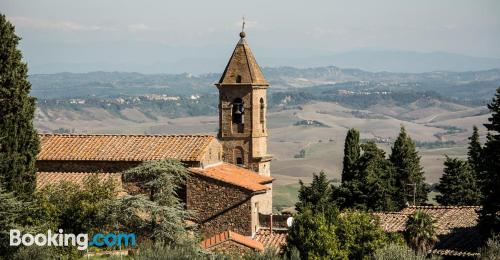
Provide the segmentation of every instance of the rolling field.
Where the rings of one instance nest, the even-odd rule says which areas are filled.
[[[275,155],[271,167],[272,176],[276,179],[274,183],[274,201],[276,207],[283,208],[295,204],[299,178],[308,183],[313,173],[324,171],[330,179],[336,181],[340,180],[345,134],[350,127],[360,129],[362,139],[376,140],[378,146],[388,152],[399,131],[400,126],[404,125],[414,141],[427,142],[454,141],[453,145],[433,149],[421,147],[419,149],[427,183],[437,183],[442,174],[444,155],[466,158],[467,139],[474,124],[478,126],[483,139],[485,132],[482,123],[486,122],[488,115],[484,111],[484,107],[469,107],[441,102],[423,108],[418,104],[402,107],[377,105],[364,110],[354,110],[335,103],[315,102],[303,106],[299,109],[294,109],[269,113],[268,118],[269,137],[268,142],[269,153]],[[97,109],[75,112],[57,110],[49,111],[37,111],[35,124],[41,132],[51,132],[60,128],[70,129],[76,133],[154,134],[215,134],[218,127],[218,118],[211,116],[176,118],[175,119],[160,117],[154,120],[133,109],[124,110],[119,116]],[[295,125],[300,120],[315,120],[324,126],[304,125]],[[296,158],[302,149],[305,153],[305,158]]]

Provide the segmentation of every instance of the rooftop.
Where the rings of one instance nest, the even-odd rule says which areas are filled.
[[[261,242],[264,246],[266,248],[274,248],[278,251],[282,250],[281,249],[286,243],[287,238],[288,234],[288,230],[277,230],[273,229],[272,231],[268,228],[260,227],[256,233],[254,239],[255,240]]]
[[[227,241],[232,241],[257,251],[263,251],[264,247],[261,242],[254,240],[249,237],[242,235],[232,231],[226,231],[219,234],[213,236],[202,241],[200,244],[202,248],[209,249],[221,244]]]
[[[189,171],[196,174],[210,178],[224,182],[229,183],[242,188],[253,191],[263,191],[271,189],[264,184],[272,182],[273,178],[260,175],[253,171],[227,163],[220,163],[204,168],[189,168]]]
[[[438,237],[438,241],[433,248],[432,252],[436,254],[458,256],[477,256],[477,249],[480,245],[481,241],[481,235],[477,227],[480,207],[478,206],[412,206],[404,209],[399,212],[381,213],[374,213],[374,215],[379,217],[380,225],[386,232],[404,232],[408,217],[417,211],[421,211],[427,213],[436,221],[435,226]]]
[[[245,39],[245,33],[239,35],[241,37],[234,50],[218,84],[243,84],[264,85],[268,86],[268,82],[265,79],[260,68],[255,59],[250,48]]]
[[[86,161],[135,161],[158,160],[170,158],[182,161],[197,161],[201,160],[204,153],[211,143],[217,141],[214,136],[206,135],[96,135],[52,134],[40,134],[41,148],[37,158],[39,160],[63,160]]]

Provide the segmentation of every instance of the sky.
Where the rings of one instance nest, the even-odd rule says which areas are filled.
[[[273,65],[272,58],[285,60],[337,54],[361,50],[426,52],[444,52],[477,57],[500,59],[500,0],[425,0],[411,1],[407,0],[353,1],[313,0],[309,1],[255,0],[250,1],[232,0],[198,1],[138,0],[0,0],[0,10],[16,27],[16,31],[23,39],[20,46],[29,65],[36,69],[53,66],[59,70],[67,66],[73,68],[80,64],[85,67],[121,68],[133,70],[136,63],[138,68],[153,67],[157,64],[179,62],[196,70],[196,61],[205,65],[223,55],[224,63],[238,39],[242,17],[245,16],[247,37],[255,53],[260,53],[266,65]]]

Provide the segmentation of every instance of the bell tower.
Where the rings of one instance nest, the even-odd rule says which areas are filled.
[[[245,31],[240,32],[240,38],[219,81],[216,85],[219,91],[219,128],[218,137],[223,146],[223,157],[225,162],[235,164],[252,170],[264,176],[270,176],[270,163],[272,156],[267,153],[267,121],[266,117],[267,101],[267,89],[269,85],[265,79],[245,39]]]

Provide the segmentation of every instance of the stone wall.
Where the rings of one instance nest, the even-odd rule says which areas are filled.
[[[142,162],[138,161],[72,161],[52,160],[50,161],[46,160],[36,162],[37,172],[105,172],[109,173],[122,172],[128,169],[138,166]],[[199,167],[199,162],[182,162],[188,167]]]
[[[230,230],[248,236],[252,235],[251,214],[252,214],[251,207],[251,192],[232,185],[202,176],[192,174],[187,182],[187,192],[186,196],[187,204],[187,209],[195,211],[196,217],[196,222],[200,224],[201,230],[205,237],[213,236],[227,230]]]

